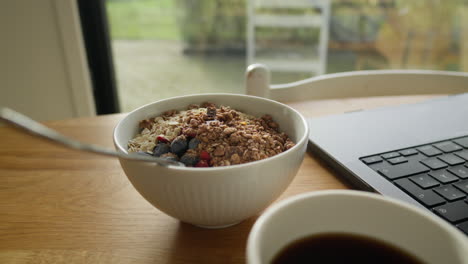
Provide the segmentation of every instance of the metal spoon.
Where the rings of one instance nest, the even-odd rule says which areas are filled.
[[[85,143],[69,138],[53,130],[26,116],[11,109],[3,107],[0,107],[0,119],[18,128],[23,132],[27,132],[33,135],[50,141],[72,149],[95,153],[107,156],[111,156],[130,160],[134,160],[146,162],[153,162],[165,167],[172,166],[185,166],[183,163],[151,156],[131,153],[123,153],[108,149],[103,147]]]

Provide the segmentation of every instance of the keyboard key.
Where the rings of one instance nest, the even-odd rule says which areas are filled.
[[[377,163],[382,161],[382,158],[379,156],[374,156],[370,157],[364,158],[361,160],[366,164],[368,165],[371,164]]]
[[[454,140],[453,141],[459,145],[463,146],[464,148],[468,148],[468,137],[463,137],[465,138],[462,138]]]
[[[405,157],[411,162],[411,161],[415,162],[419,162],[419,161],[427,159],[428,158],[424,155],[425,154],[419,153],[418,154],[410,156]]]
[[[432,146],[428,145],[429,146],[425,146],[417,148],[417,150],[429,157],[435,156],[443,153],[441,151],[437,149]]]
[[[456,187],[464,192],[468,194],[468,180],[465,180],[452,184]]]
[[[379,169],[388,167],[389,165],[388,163],[380,162],[378,163],[376,163],[368,165],[371,168],[375,171],[378,171]]]
[[[394,165],[397,164],[403,163],[409,161],[404,157],[395,157],[397,158],[388,159],[387,161],[392,164]]]
[[[441,216],[445,219],[452,223],[468,219],[468,204],[462,200],[461,201],[457,201],[452,203],[448,203],[437,207],[433,209],[437,214]]]
[[[415,149],[406,149],[398,152],[400,153],[400,154],[404,156],[409,156],[414,155],[418,153]]]
[[[392,152],[388,153],[384,154],[383,153],[382,158],[387,159],[389,159],[394,158],[399,156],[401,155],[397,152]]]
[[[433,190],[446,199],[450,201],[452,201],[464,198],[466,195],[462,192],[456,188],[450,185],[448,186],[443,186],[435,188]]]
[[[412,161],[408,162],[391,166],[385,167],[378,169],[378,172],[384,176],[390,179],[395,179],[400,178],[405,176],[409,176],[426,172],[430,171],[427,167],[418,162],[410,162]]]
[[[456,155],[464,159],[464,160],[468,160],[468,150],[463,150],[465,151],[462,151],[454,153]]]
[[[465,167],[461,165],[459,165],[448,169],[448,171],[461,178],[464,179],[468,178],[468,168]]]
[[[439,171],[434,171],[429,173],[429,175],[436,179],[442,183],[448,183],[453,182],[458,180],[458,177],[457,177],[450,173],[445,170],[441,170]]]
[[[445,155],[440,156],[437,158],[452,166],[462,164],[466,161],[459,157],[454,155],[455,154],[447,154]]]
[[[437,186],[439,185],[439,182],[437,181],[433,178],[426,174],[420,174],[422,175],[417,175],[409,177],[409,179],[415,183],[420,187],[424,189],[425,189]]]
[[[464,149],[462,147],[453,143],[449,141],[445,141],[440,143],[434,144],[435,147],[447,153],[456,151]]]
[[[468,221],[464,222],[460,224],[456,225],[459,229],[467,235],[468,235]]]
[[[435,170],[447,167],[448,165],[440,160],[436,158],[431,158],[420,161],[420,162],[434,170]]]
[[[395,181],[395,184],[417,200],[421,203],[428,207],[432,207],[441,204],[445,202],[445,200],[440,196],[431,190],[424,190],[420,188],[415,184],[412,182],[407,178],[403,178]]]

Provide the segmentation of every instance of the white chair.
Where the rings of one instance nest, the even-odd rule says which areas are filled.
[[[330,0],[248,0],[247,3],[247,51],[247,65],[254,63],[261,63],[267,65],[271,70],[287,72],[308,72],[317,75],[326,73],[327,57],[327,51],[329,31]],[[257,54],[258,49],[256,41],[257,29],[262,28],[284,28],[288,29],[301,28],[319,29],[319,35],[315,54],[296,54],[296,51],[286,50],[277,51],[274,56]],[[285,14],[284,11],[290,9],[305,10],[314,8],[315,12],[307,12],[303,14]],[[313,53],[315,47],[311,47],[311,51],[307,53]],[[265,13],[265,9],[270,11]]]
[[[452,94],[468,92],[468,73],[464,72],[435,71],[429,70],[386,70],[356,71],[321,75],[291,83],[274,85],[270,84],[270,71],[265,65],[259,64],[253,64],[248,67],[246,73],[246,94],[263,97],[285,102],[305,100],[336,98],[363,97],[378,96],[401,95],[446,94]]]

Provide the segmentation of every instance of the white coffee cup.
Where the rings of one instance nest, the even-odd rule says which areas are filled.
[[[409,253],[425,263],[430,264],[448,263],[453,264],[468,264],[468,239],[463,233],[430,212],[402,202],[373,193],[347,190],[333,190],[306,193],[288,198],[275,204],[265,211],[261,217],[255,223],[249,235],[247,246],[247,263],[251,264],[270,263],[279,251],[294,241],[317,234],[330,233],[349,233],[373,238],[397,247]]]

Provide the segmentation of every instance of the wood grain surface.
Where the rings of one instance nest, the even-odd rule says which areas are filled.
[[[233,227],[215,230],[204,229],[185,224],[162,213],[145,201],[130,184],[116,159],[68,150],[20,133],[9,127],[0,127],[0,263],[245,263],[245,250],[248,234],[257,217],[253,217]],[[64,134],[80,140],[113,148],[112,133],[114,126],[125,114],[112,115],[50,122],[45,124]],[[354,110],[421,101],[435,96],[407,96],[403,97],[364,98],[288,103],[308,117],[340,113]],[[294,181],[278,200],[297,194],[316,190],[348,188],[344,182],[308,152]]]

